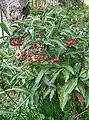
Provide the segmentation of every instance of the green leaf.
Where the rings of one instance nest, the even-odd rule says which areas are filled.
[[[41,80],[43,76],[47,71],[49,68],[45,69],[43,69],[39,72],[38,76],[35,81],[36,84],[38,84]]]
[[[85,97],[86,109],[89,105],[89,88],[87,88]]]
[[[78,87],[80,91],[84,98],[85,98],[85,93],[86,89],[85,91],[85,86],[83,82],[82,81],[78,81]]]
[[[40,113],[39,116],[40,120],[44,120],[45,118],[45,116],[44,115]]]
[[[7,109],[4,108],[0,108],[0,115],[4,115],[12,113],[12,112]]]
[[[61,89],[60,94],[60,107],[62,110],[62,112],[68,100],[68,95],[64,96],[64,91],[65,90]]]
[[[65,91],[64,96],[65,96],[71,93],[77,85],[78,79],[79,78],[75,78],[75,79],[70,80],[66,83],[65,84],[63,87],[63,88]]]
[[[0,91],[0,94],[4,94],[5,92],[14,91],[22,92],[26,94],[30,94],[26,89],[22,88],[11,88],[13,89],[9,89],[2,91]]]
[[[62,70],[65,80],[65,82],[67,82],[70,76],[70,72],[68,70],[64,70],[63,72]]]
[[[63,65],[62,67],[66,68],[68,71],[74,75],[75,74],[73,68],[69,65]]]
[[[51,90],[49,86],[44,93],[43,96],[44,99],[49,93],[50,95]]]
[[[74,30],[70,29],[66,28],[68,29],[63,29],[62,32],[67,33],[65,34],[75,36],[76,34],[76,32]]]
[[[49,83],[54,83],[59,74],[63,69],[61,69],[56,73],[55,73],[54,77],[52,79]]]
[[[9,35],[10,35],[10,33],[9,29],[5,23],[0,23],[1,28]]]
[[[51,39],[51,41],[56,43],[61,47],[66,50],[68,50],[66,48],[60,40],[55,40],[57,39],[53,40],[55,39]]]
[[[74,67],[76,74],[79,75],[79,72],[81,68],[81,63],[76,63]]]
[[[14,111],[15,112],[28,100],[31,96],[30,94],[26,99],[25,98],[23,102],[20,102],[22,103],[18,105]]]
[[[50,93],[50,101],[51,101],[55,93],[56,89],[52,89]]]
[[[74,89],[77,85],[78,79],[79,78],[75,78],[75,79],[70,80],[64,84],[65,85],[61,88],[60,95],[60,106],[62,110],[63,110],[68,100],[68,96]]]
[[[80,75],[78,76],[84,78],[87,77],[87,70],[86,69],[82,69]]]
[[[28,24],[24,21],[16,21],[12,23],[11,26],[15,26],[14,25],[16,26],[17,23],[17,27],[19,24],[19,26],[23,26],[23,24],[26,28],[27,27],[30,25]]]

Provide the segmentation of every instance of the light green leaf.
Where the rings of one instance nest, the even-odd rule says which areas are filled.
[[[54,77],[52,79],[49,83],[54,83],[59,74],[63,69],[61,69],[56,73],[55,73]]]
[[[40,116],[40,120],[44,120],[45,118],[45,116],[44,115],[40,113],[39,116]]]
[[[73,68],[69,65],[63,65],[62,67],[66,68],[68,71],[74,75],[75,74]]]
[[[52,89],[50,93],[50,101],[51,101],[55,93],[54,93],[56,89]]]
[[[75,36],[76,34],[76,32],[74,30],[70,29],[64,29],[61,31],[69,35]]]
[[[44,93],[43,96],[44,99],[49,93],[50,95],[51,90],[49,86]]]
[[[78,79],[79,78],[75,78],[75,79],[70,80],[66,83],[65,84],[63,87],[63,88],[65,92],[64,91],[64,96],[65,96],[71,93],[77,85]]]
[[[70,72],[66,70],[64,70],[63,73],[65,80],[66,83],[67,81],[68,80],[70,76]]]
[[[60,106],[62,110],[63,110],[68,100],[68,96],[74,89],[77,85],[78,79],[79,78],[75,78],[75,79],[70,80],[64,84],[65,85],[61,88],[60,95]]]
[[[41,80],[43,76],[47,71],[49,68],[45,69],[43,69],[39,72],[38,76],[35,81],[36,84],[38,84]]]
[[[81,70],[81,72],[79,76],[80,77],[81,77],[85,78],[87,75],[87,71],[88,70],[85,69]]]
[[[68,100],[68,95],[64,96],[64,92],[63,87],[60,92],[60,107],[62,110],[62,112]]]
[[[60,40],[55,40],[57,39],[53,40],[55,39],[51,39],[51,41],[56,43],[61,47],[66,50],[68,50],[66,48]]]
[[[13,89],[9,89],[2,91],[0,91],[0,94],[4,94],[5,92],[14,91],[22,92],[26,94],[30,94],[26,89],[22,88],[11,88]]]
[[[2,108],[0,108],[0,115],[5,115],[11,113],[13,113],[8,110],[9,109]]]
[[[81,68],[81,63],[76,63],[74,67],[75,69],[76,74],[79,75],[79,72]]]

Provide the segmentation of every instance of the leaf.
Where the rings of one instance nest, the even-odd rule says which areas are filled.
[[[64,91],[65,90],[61,89],[60,94],[60,107],[62,110],[62,112],[68,100],[68,95],[64,96]]]
[[[70,80],[66,83],[65,84],[63,87],[63,88],[65,91],[64,96],[65,96],[71,93],[77,85],[78,79],[79,78],[75,78],[75,79]]]
[[[89,105],[89,88],[87,88],[85,97],[86,109]]]
[[[44,44],[47,45],[54,47],[56,46],[50,43],[51,42],[44,41]]]
[[[10,32],[6,24],[4,23],[0,23],[1,28],[9,35],[10,35]]]
[[[67,82],[70,76],[70,72],[66,70],[64,70],[63,72],[62,70],[65,80],[65,82]]]
[[[0,108],[0,115],[5,115],[11,113],[13,113],[7,109],[3,108]]]
[[[74,75],[75,74],[73,68],[69,65],[63,65],[62,67],[66,68],[68,71]]]
[[[55,40],[51,39],[51,41],[56,43],[61,47],[66,50],[68,50],[66,48],[60,40],[56,40],[55,38]]]
[[[61,69],[56,73],[55,73],[54,77],[52,79],[49,83],[54,83],[59,74],[63,69]]]
[[[50,87],[48,87],[44,93],[43,96],[44,99],[51,91]]]
[[[81,68],[81,63],[76,63],[74,67],[75,69],[76,74],[79,75],[79,72]]]
[[[18,79],[19,75],[21,75],[22,72],[19,72],[19,73],[15,75],[15,73],[10,82],[11,85],[13,82],[14,81],[17,79]]]
[[[14,25],[16,26],[16,24],[20,26],[21,26],[25,25],[23,26],[28,27],[30,25],[28,24],[24,21],[16,21],[12,23],[11,26],[15,26]]]
[[[83,96],[85,99],[85,90],[86,92],[84,84],[82,81],[78,81],[78,87],[80,91],[80,92]]]
[[[23,102],[20,103],[22,104],[19,104],[16,108],[15,110],[14,108],[14,112],[16,112],[25,102],[29,99],[31,95],[29,95],[26,99],[25,98]]]
[[[84,78],[87,77],[87,70],[86,69],[82,69],[80,75],[78,76]]]
[[[38,92],[35,92],[34,97],[34,103],[36,107],[39,105],[39,96]]]
[[[40,113],[39,116],[40,120],[44,120],[45,118],[45,116],[44,115]]]
[[[55,93],[53,93],[57,90],[56,89],[52,89],[54,90],[51,90],[50,95],[50,101],[51,101]]]
[[[68,100],[68,96],[74,89],[77,85],[78,79],[79,78],[75,78],[75,79],[70,80],[64,84],[65,85],[61,88],[60,95],[60,106],[62,110],[63,110]]]
[[[38,84],[41,80],[43,76],[45,73],[45,71],[46,73],[49,68],[45,69],[43,69],[39,72],[38,76],[35,81],[36,84]]]
[[[2,91],[0,91],[0,94],[4,94],[5,92],[14,91],[22,92],[26,94],[30,94],[26,89],[22,88],[11,88],[13,89],[9,89]]]
[[[76,32],[74,30],[70,29],[63,29],[62,32],[66,33],[68,36],[68,34],[74,36],[76,35]]]

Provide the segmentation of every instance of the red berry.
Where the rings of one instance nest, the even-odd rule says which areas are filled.
[[[70,41],[70,44],[73,44],[73,41]]]
[[[25,57],[27,54],[28,53],[22,52],[21,53],[21,57]]]
[[[76,42],[78,40],[74,37],[73,37],[70,39],[74,42]]]
[[[40,55],[39,57],[38,55],[37,60],[38,61],[42,60]]]
[[[19,46],[21,43],[15,40],[12,40],[10,43],[11,46]]]
[[[18,53],[17,52],[17,56],[20,56],[22,54]]]
[[[40,47],[42,45],[38,42],[36,43],[34,43],[35,48],[36,47]]]
[[[68,41],[63,42],[67,45],[68,43]]]
[[[40,34],[36,34],[36,38],[41,38],[41,35]]]
[[[60,60],[56,58],[52,58],[54,59],[51,59],[51,63],[56,63],[60,62]]]
[[[39,55],[35,55],[34,58],[36,61],[39,61],[43,58]]]
[[[69,41],[68,44],[69,45],[72,43]]]
[[[36,55],[35,54],[34,59],[36,59],[40,56],[38,55]]]
[[[48,56],[44,56],[43,58],[44,60],[48,60]]]
[[[16,54],[15,52],[17,58],[21,57],[21,51],[20,50],[16,50]]]
[[[68,44],[68,45],[72,45],[73,43],[73,41],[69,41]]]
[[[32,54],[27,54],[28,57],[32,57]]]

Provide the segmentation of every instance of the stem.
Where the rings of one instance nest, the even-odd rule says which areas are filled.
[[[56,91],[53,99],[53,109],[54,107],[53,112],[54,116],[54,120],[60,120],[61,116],[60,118],[60,110],[61,112],[59,100],[58,94],[56,89]]]
[[[3,23],[3,13],[1,8],[1,23]],[[2,27],[2,35],[4,41],[4,31]]]

